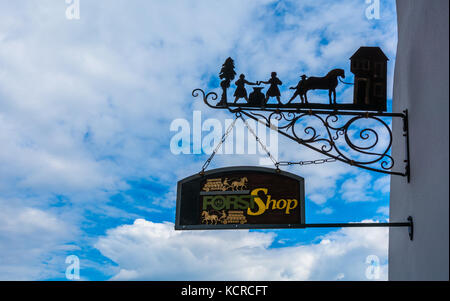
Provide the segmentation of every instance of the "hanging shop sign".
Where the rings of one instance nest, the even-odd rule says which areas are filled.
[[[382,223],[327,223],[309,224],[305,222],[305,202],[304,179],[293,174],[281,171],[280,166],[319,164],[338,161],[360,168],[382,173],[407,177],[408,183],[410,178],[409,155],[408,110],[398,113],[387,113],[387,57],[379,47],[361,47],[351,58],[350,70],[354,75],[354,83],[345,82],[345,69],[333,69],[323,77],[301,75],[297,86],[288,89],[295,90],[289,100],[282,101],[279,86],[283,85],[276,72],[272,72],[267,81],[251,81],[243,73],[235,83],[233,98],[228,99],[228,91],[236,76],[234,60],[228,57],[219,73],[221,97],[215,92],[208,93],[201,89],[192,90],[192,97],[202,96],[203,102],[211,109],[224,109],[235,115],[235,119],[229,127],[207,161],[203,164],[201,172],[178,182],[177,206],[175,230],[298,228],[375,227],[407,227],[409,236],[413,241],[414,225],[411,215],[405,221]],[[227,138],[238,119],[242,121],[275,165],[276,169],[253,167],[235,167],[206,171],[217,151]],[[324,155],[323,159],[296,162],[278,161],[271,154],[249,125],[245,118],[251,119],[314,151]],[[405,171],[394,169],[395,160],[390,154],[394,136],[385,118],[402,118],[406,148]],[[339,83],[354,86],[353,103],[336,101],[336,89]],[[307,93],[312,90],[328,90],[328,102],[309,99]],[[249,95],[245,86],[253,86],[253,90]],[[381,146],[377,143],[382,140],[389,142]],[[269,85],[267,92],[262,91]],[[272,103],[274,97],[278,103]]]
[[[178,182],[177,207],[175,230],[228,229],[301,228],[305,220],[305,204],[304,179],[296,175],[278,170],[259,167],[233,167],[217,169],[189,177]]]

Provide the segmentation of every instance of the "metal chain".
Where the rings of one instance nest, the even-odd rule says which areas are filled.
[[[210,156],[203,165],[200,174],[204,174],[204,173],[206,169],[209,165],[217,152],[221,146],[225,141],[229,135],[235,125],[236,122],[239,117],[237,116],[227,129],[223,136],[221,140],[215,148],[211,155]]]
[[[299,165],[303,166],[307,165],[311,165],[315,164],[315,165],[327,163],[336,162],[337,160],[333,158],[329,158],[325,159],[321,159],[310,161],[289,162],[285,161],[279,162],[279,165],[282,166]]]
[[[242,116],[239,116],[239,117],[244,123],[249,130],[251,134],[255,137],[256,140],[267,154],[271,160],[274,164],[277,170],[279,170],[279,164],[278,162],[272,155],[265,145],[256,134],[254,131],[247,122]]]
[[[205,171],[208,167],[221,146],[225,141],[231,132],[235,125],[239,117],[243,121],[245,125],[249,130],[250,133],[255,137],[256,141],[260,144],[261,148],[265,151],[275,166],[277,170],[279,170],[279,166],[283,166],[298,165],[302,166],[315,164],[316,165],[325,163],[336,162],[337,160],[333,158],[321,159],[310,161],[302,161],[296,162],[280,161],[280,162],[275,159],[266,146],[261,140],[250,126],[247,121],[243,118],[241,114],[236,114],[236,117],[227,129],[222,138],[210,156],[203,165],[200,174],[204,174]]]
[[[264,150],[268,155],[278,170],[280,165],[281,166],[300,165],[302,166],[307,165],[317,164],[316,165],[325,163],[336,162],[337,160],[333,158],[321,159],[316,160],[312,161],[289,162],[285,161],[276,161],[276,160],[271,154],[267,148],[262,142],[251,127],[249,125],[246,120],[241,117],[243,116],[239,116],[243,121],[249,130],[259,143]]]

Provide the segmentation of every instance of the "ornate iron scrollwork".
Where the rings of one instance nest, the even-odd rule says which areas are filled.
[[[385,118],[402,118],[404,123],[404,134],[408,147],[408,118],[407,111],[399,113],[342,111],[336,110],[319,110],[294,108],[270,107],[230,106],[225,103],[214,105],[209,102],[219,99],[215,92],[206,93],[201,89],[195,89],[192,94],[195,98],[201,96],[206,105],[214,109],[228,109],[231,113],[244,115],[258,122],[262,122],[269,128],[276,129],[279,133],[300,144],[328,157],[347,164],[368,170],[387,174],[404,176],[409,178],[409,154],[408,150],[404,171],[395,168],[396,162],[390,154],[393,138],[392,130]],[[313,118],[315,122],[303,122],[308,118]],[[365,123],[367,126],[357,126],[358,123]],[[274,127],[275,119],[278,125]],[[383,136],[379,131],[385,132]]]

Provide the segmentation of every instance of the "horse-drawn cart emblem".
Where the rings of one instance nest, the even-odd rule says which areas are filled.
[[[247,177],[243,177],[235,180],[231,180],[229,178],[225,178],[222,182],[222,178],[214,179],[208,179],[204,185],[202,190],[206,192],[215,191],[239,191],[244,190],[247,186],[248,181]]]
[[[202,211],[201,217],[202,219],[202,223],[205,224],[212,224],[216,225],[219,223],[226,225],[229,224],[245,224],[247,223],[247,219],[245,216],[243,211],[236,210],[228,211],[228,213],[223,210],[220,213],[220,218],[218,215],[211,212],[206,211]]]

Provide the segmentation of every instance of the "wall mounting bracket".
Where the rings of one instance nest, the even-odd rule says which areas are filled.
[[[408,227],[408,234],[411,241],[413,240],[414,228],[413,218],[410,215],[407,219],[407,222],[400,222],[378,223],[330,223],[310,224],[306,224],[305,223],[304,228],[329,228],[356,227]]]

